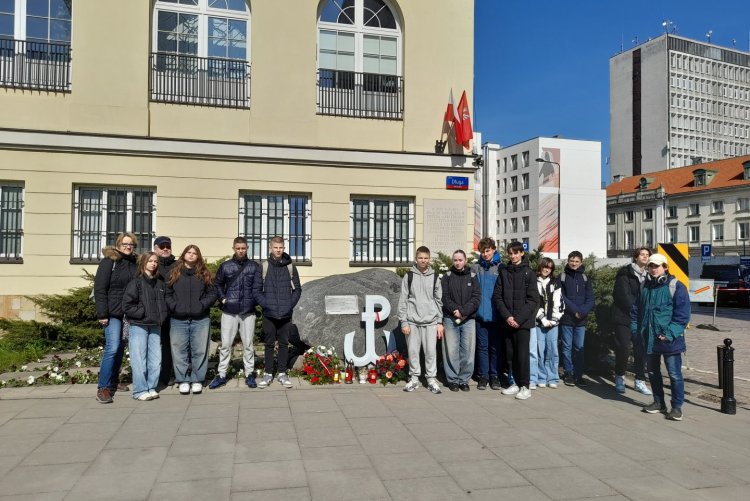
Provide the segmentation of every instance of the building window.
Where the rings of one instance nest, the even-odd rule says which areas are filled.
[[[669,219],[673,219],[677,218],[677,207],[675,206],[668,206],[667,209],[667,218]]]
[[[401,28],[393,9],[383,0],[328,0],[322,7],[318,23],[318,104],[317,109],[319,114],[388,119],[401,119],[403,114],[403,82],[401,64]]]
[[[507,193],[507,179],[503,179],[502,181],[502,185],[503,193]],[[498,188],[499,186],[500,180],[499,182],[498,180]]]
[[[698,226],[689,226],[689,242],[694,243],[699,242],[700,240],[700,227]]]
[[[0,263],[5,262],[21,263],[23,254],[23,219],[24,197],[24,189],[22,184],[6,182],[0,182]]]
[[[387,264],[398,264],[412,262],[414,253],[414,200],[396,199],[368,199],[356,198],[351,200],[350,207],[350,260],[353,262]]]
[[[504,214],[507,213],[507,199],[503,199],[503,212]]]
[[[499,159],[498,158],[496,162],[497,164],[497,174],[495,175],[499,176],[501,173],[501,160]]]
[[[632,230],[628,230],[624,232],[624,248],[627,250],[632,250],[634,247],[634,233]]]
[[[522,152],[522,165],[523,167],[527,167],[531,164],[530,163],[529,151],[526,151]]]
[[[510,223],[511,229],[510,227],[510,232],[513,233],[517,233],[518,231],[518,219],[516,218],[511,218]]]
[[[724,206],[723,201],[719,200],[717,201],[713,201],[712,204],[712,214],[719,214],[724,212]]]
[[[678,238],[678,228],[676,227],[668,227],[667,230],[667,239],[668,243],[676,243]]]
[[[270,239],[275,236],[282,236],[285,241],[286,251],[294,262],[311,262],[311,214],[309,196],[300,194],[241,193],[239,197],[239,235],[245,237],[248,242],[248,258],[259,260],[267,258],[268,247]]]
[[[504,158],[503,159],[503,173],[507,173],[507,157],[506,157]]]
[[[628,223],[629,223],[633,222],[634,216],[634,211],[632,210],[628,210],[626,211],[625,212],[625,222]]]
[[[114,245],[118,234],[124,232],[131,232],[135,234],[142,249],[150,249],[154,234],[156,217],[156,188],[146,187],[121,187],[79,186],[74,188],[73,215],[73,261],[96,262],[103,258],[102,247]]]
[[[723,224],[714,224],[711,226],[712,232],[712,240],[717,241],[723,241],[724,239],[724,229]]]
[[[610,225],[615,224],[616,220],[616,214],[614,213],[607,213],[607,224]]]
[[[245,0],[157,0],[154,10],[154,25],[152,45],[156,49],[151,55],[151,97],[152,101],[199,105],[242,108],[249,106],[250,71],[248,46],[249,42],[250,12]]]
[[[689,210],[688,215],[691,216],[696,216],[700,215],[700,207],[698,203],[691,203],[689,206]]]
[[[647,208],[643,210],[643,220],[646,221],[652,221],[653,219],[653,209],[649,208]]]
[[[521,218],[521,232],[528,232],[529,230],[529,216],[525,216]]]
[[[521,177],[521,189],[524,190],[529,188],[529,180],[530,178],[528,173],[524,173]]]
[[[521,211],[525,211],[529,210],[530,206],[530,204],[529,195],[525,195],[521,197]]]
[[[72,0],[1,0],[0,5],[0,86],[15,88],[26,88],[58,92],[70,90],[71,34]]]
[[[647,247],[652,247],[653,245],[653,229],[646,229],[644,230],[643,231],[643,245]]]
[[[518,191],[518,178],[517,176],[513,176],[510,178],[511,184],[511,191],[513,192]]]
[[[518,168],[518,160],[517,155],[511,155],[511,162],[512,170],[517,170]]]
[[[736,208],[737,206],[737,212],[739,212],[750,211],[750,198],[744,197],[746,198],[738,198]]]
[[[518,199],[515,197],[514,197],[510,199],[510,202],[511,212],[514,213],[518,211]]]
[[[737,228],[737,234],[738,240],[746,240],[750,239],[750,222],[739,222]]]
[[[608,243],[608,249],[616,249],[616,233],[614,232],[609,232],[607,233]]]

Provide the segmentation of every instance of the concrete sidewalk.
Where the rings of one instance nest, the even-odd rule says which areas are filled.
[[[344,499],[514,499],[532,500],[593,498],[646,500],[663,499],[719,500],[746,499],[750,474],[750,411],[741,405],[736,416],[720,415],[716,405],[688,397],[682,422],[667,421],[663,415],[642,414],[640,407],[651,400],[629,389],[625,395],[617,395],[609,384],[594,382],[586,389],[566,387],[534,390],[531,400],[520,401],[491,390],[431,395],[424,387],[409,395],[396,386],[344,385],[311,388],[298,380],[296,389],[285,390],[275,383],[272,388],[249,390],[234,379],[226,388],[183,397],[170,388],[156,401],[136,402],[128,395],[117,395],[113,405],[100,405],[94,399],[95,385],[8,389],[0,390],[0,499],[78,500],[85,499],[261,499],[265,500]]]

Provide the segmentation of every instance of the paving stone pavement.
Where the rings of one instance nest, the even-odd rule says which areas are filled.
[[[722,415],[714,404],[688,396],[683,422],[668,422],[663,415],[646,415],[639,410],[649,399],[629,389],[624,395],[615,394],[609,381],[596,380],[587,388],[538,389],[529,400],[520,401],[491,390],[432,395],[424,387],[406,394],[400,388],[357,384],[314,388],[299,380],[289,391],[276,384],[267,389],[249,390],[237,379],[220,389],[184,397],[173,388],[165,389],[158,401],[136,402],[127,394],[117,395],[113,404],[105,406],[94,401],[95,385],[5,389],[0,391],[0,499],[78,500],[199,499],[327,500],[368,499],[514,499],[533,500],[598,498],[644,500],[664,499],[719,500],[746,499],[750,474],[750,411],[741,405],[736,416]]]

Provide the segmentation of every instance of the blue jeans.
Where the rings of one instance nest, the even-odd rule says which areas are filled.
[[[208,358],[208,349],[210,340],[209,333],[209,317],[199,319],[180,320],[173,317],[170,321],[170,338],[176,383],[189,382],[196,382],[201,383],[205,380]],[[187,373],[190,367],[190,374]]]
[[[564,370],[567,375],[573,375],[575,379],[579,379],[583,376],[584,370],[584,349],[585,325],[576,326],[564,324],[560,326],[562,333],[563,366]]]
[[[475,323],[476,341],[476,373],[478,378],[487,380],[488,376],[494,378],[498,377],[498,362],[501,342],[500,338],[499,325],[494,322],[485,322],[477,319]]]
[[[538,376],[538,383],[559,383],[559,377],[558,369],[559,365],[558,344],[558,326],[554,326],[549,328],[541,327],[536,328],[538,360],[537,372]]]
[[[468,383],[474,369],[475,346],[476,342],[475,323],[474,319],[465,320],[457,325],[454,318],[444,317],[443,322],[444,327],[443,350],[444,369],[448,383]]]
[[[122,363],[124,352],[124,344],[122,340],[122,320],[114,317],[110,317],[107,324],[104,328],[105,342],[105,346],[103,351],[99,374],[98,388],[115,388],[119,380],[119,374]]]
[[[530,329],[530,333],[529,352],[530,356],[529,383],[532,384],[536,384],[538,381],[538,357],[537,334],[537,329],[535,328]]]
[[[156,389],[161,369],[161,326],[144,326],[131,324],[129,331],[129,351],[133,382],[133,398],[137,399],[140,395]]]
[[[661,371],[661,357],[663,356],[668,375],[670,379],[671,389],[671,407],[677,409],[681,409],[684,402],[684,382],[681,370],[681,353],[671,355],[651,354],[647,355],[647,370],[655,402],[665,405],[663,383]]]

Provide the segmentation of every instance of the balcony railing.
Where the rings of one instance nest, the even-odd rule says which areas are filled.
[[[4,87],[61,92],[70,91],[71,48],[70,44],[37,42],[0,38],[0,86]]]
[[[156,52],[151,54],[150,60],[151,70],[150,92],[152,101],[205,106],[240,108],[249,108],[250,94],[250,65],[244,60],[208,57],[200,57],[189,55]]]
[[[317,110],[319,114],[341,116],[381,119],[401,120],[403,116],[403,103],[404,87],[403,77],[393,75],[358,73],[347,71],[320,69],[318,73],[318,95]]]

